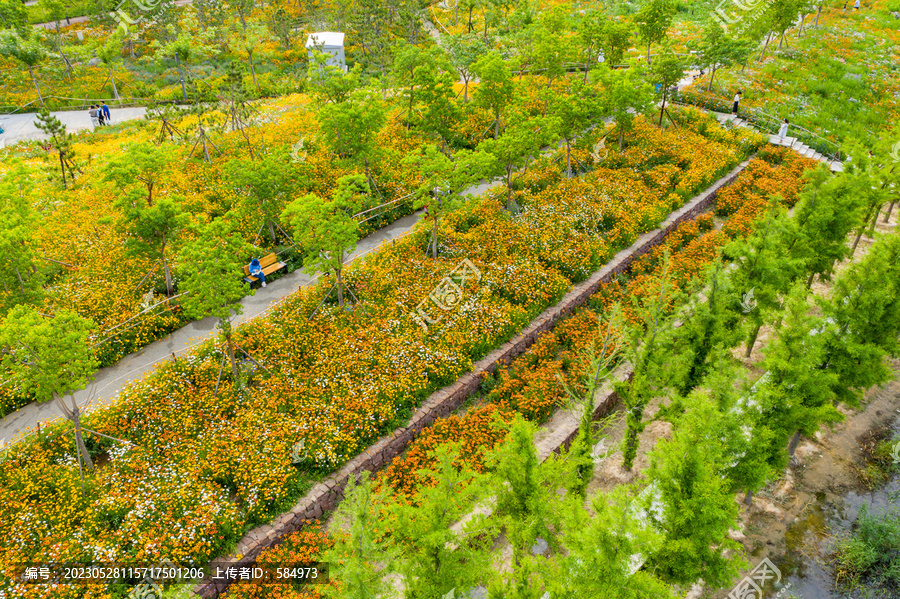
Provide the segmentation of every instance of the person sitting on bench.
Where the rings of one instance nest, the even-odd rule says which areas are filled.
[[[253,258],[249,265],[249,271],[250,275],[256,277],[261,280],[261,285],[264,289],[266,286],[265,275],[263,271],[257,258]]]

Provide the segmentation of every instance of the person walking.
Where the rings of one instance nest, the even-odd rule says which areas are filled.
[[[782,142],[787,135],[789,126],[789,122],[787,118],[785,118],[779,129],[778,136],[781,138]]]
[[[96,128],[99,124],[98,110],[95,105],[91,105],[89,111],[89,115],[91,119],[92,126]]]
[[[738,90],[733,99],[733,114],[737,116],[739,108],[739,103],[741,99],[742,91]]]
[[[105,125],[109,125],[111,121],[111,113],[109,108],[105,101],[102,101],[101,111],[102,111],[104,117]]]
[[[105,118],[103,113],[99,105],[96,106],[97,110],[97,114],[100,127],[105,126]]]
[[[855,0],[854,7],[855,10],[859,10],[860,8],[860,0]]]

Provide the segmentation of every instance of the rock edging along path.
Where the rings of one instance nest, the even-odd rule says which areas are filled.
[[[552,329],[557,322],[584,304],[602,285],[626,270],[634,260],[658,245],[679,225],[694,218],[711,207],[719,190],[731,184],[749,163],[748,158],[682,207],[672,212],[659,228],[642,235],[628,248],[619,252],[603,267],[586,280],[576,285],[555,305],[545,310],[516,336],[475,363],[471,371],[463,375],[454,383],[432,394],[410,419],[408,424],[387,435],[348,462],[341,469],[313,487],[291,510],[275,518],[271,524],[258,527],[247,533],[237,544],[238,555],[218,557],[210,563],[210,568],[252,567],[261,551],[279,544],[284,537],[300,529],[308,521],[318,519],[338,504],[350,476],[356,476],[364,470],[377,471],[401,453],[421,431],[441,417],[446,417],[462,405],[466,398],[478,389],[484,374],[495,372],[500,362],[508,364],[528,349],[542,334]],[[216,597],[228,587],[229,581],[224,579],[201,583],[192,591],[204,599]],[[575,432],[566,430],[546,440],[558,448],[570,441]],[[616,400],[612,393],[595,406],[595,414],[603,414]]]

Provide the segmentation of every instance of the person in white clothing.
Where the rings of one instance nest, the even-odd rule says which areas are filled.
[[[780,127],[778,135],[783,140],[787,135],[789,125],[789,121],[786,117]]]
[[[739,104],[741,97],[742,92],[739,90],[735,95],[733,101],[733,114],[737,115],[738,114]]]

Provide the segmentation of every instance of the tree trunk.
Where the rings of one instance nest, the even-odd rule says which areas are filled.
[[[33,72],[33,67],[29,65],[28,69],[33,82],[35,88],[38,95],[41,106],[44,107],[45,105],[41,92]]]
[[[851,251],[850,258],[854,255],[858,245],[865,231],[873,210],[874,210],[875,206],[870,206],[863,222],[856,237],[853,245]],[[877,219],[877,213],[876,216]]]
[[[888,208],[884,218],[882,222],[884,223],[888,223],[894,206],[895,206],[896,202],[896,200],[892,202],[891,202]]]
[[[76,447],[84,462],[86,470],[93,470],[94,466],[83,439],[80,418],[80,409],[72,396],[73,409],[69,409],[56,391],[52,391],[52,397],[62,409],[63,413],[74,423],[74,434]]]
[[[659,122],[657,127],[662,128],[662,125],[665,107],[667,94],[665,92],[663,96],[662,107],[660,113]]]
[[[185,76],[183,67],[182,67],[180,58],[177,52],[175,56],[176,60],[176,63],[179,69],[180,75],[180,81],[183,97],[183,101],[187,102],[187,98],[185,84]]]
[[[268,224],[268,228],[270,237],[271,240],[274,245],[277,241],[277,240],[275,232],[274,222],[270,219],[267,224]]]
[[[566,147],[566,160],[567,174],[567,178],[572,178],[571,161],[571,145],[569,137],[565,137]]]
[[[59,150],[59,155],[63,181],[64,189],[67,189],[66,170],[64,160],[64,154],[62,150]]]
[[[500,118],[499,111],[495,111],[495,123],[494,140],[498,139],[499,134]]]
[[[232,328],[230,322],[226,319],[222,318],[219,325],[224,334],[227,348],[228,356],[231,364],[235,388],[240,390],[241,384],[240,372],[235,357],[234,346],[232,334]]]
[[[746,496],[745,494],[744,504],[748,506],[752,505],[753,492],[751,489],[747,489]]]
[[[468,16],[467,29],[467,33],[469,33],[474,29],[472,19],[472,15],[474,8],[474,4],[471,4],[469,9]]]
[[[257,89],[258,93],[260,91],[257,79],[255,72],[255,68],[253,58],[253,51],[248,51],[249,64],[254,85]]]
[[[789,447],[789,456],[793,457],[796,449],[801,439],[801,433],[798,429],[794,434],[790,442]]]
[[[619,150],[622,151],[624,146],[624,131],[623,127],[619,124],[618,142]]]
[[[748,339],[745,354],[745,358],[750,358],[754,346],[761,328],[762,324],[760,323],[755,326]]]
[[[782,48],[784,37],[785,31],[783,30],[780,35],[778,49],[781,50]]]
[[[821,13],[822,9],[822,5],[820,4],[819,4],[814,25],[816,29],[818,29],[818,25],[819,17]]]
[[[770,31],[766,36],[766,40],[765,40],[763,49],[759,59],[760,63],[764,58],[767,48],[770,42],[771,35]]]
[[[710,92],[712,87],[714,76],[716,72],[716,68],[714,65],[710,73],[710,79],[707,88],[707,92]]]
[[[339,306],[344,307],[343,285],[342,276],[342,268],[340,267],[335,270],[336,274]],[[343,263],[343,250],[341,250],[340,255],[341,259],[341,263]]]
[[[465,77],[463,78],[464,82],[464,102],[468,102],[467,96],[467,92],[468,88],[469,78]]]
[[[167,293],[167,297],[171,297],[174,292],[172,277],[170,269],[164,254],[163,254],[162,258],[162,262],[164,271]]]
[[[119,95],[116,84],[114,80],[112,69],[113,68],[109,67],[109,75],[111,83],[113,88],[114,96],[115,100],[119,101]]]

